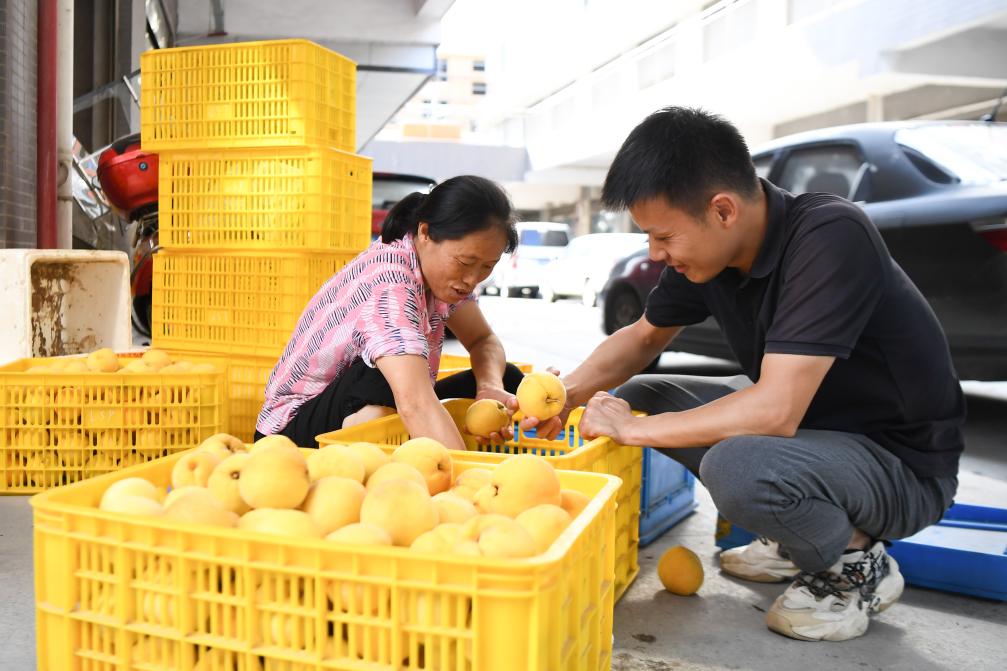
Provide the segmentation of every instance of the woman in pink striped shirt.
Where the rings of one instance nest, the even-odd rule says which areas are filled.
[[[315,436],[398,411],[411,436],[433,437],[452,449],[464,449],[462,438],[439,398],[495,398],[514,410],[518,407],[513,394],[523,375],[506,361],[503,346],[482,315],[473,292],[487,278],[503,253],[513,251],[518,241],[511,205],[504,191],[492,181],[474,176],[461,176],[447,180],[427,194],[412,193],[393,207],[383,225],[382,236],[325,284],[307,305],[267,384],[265,402],[257,420],[256,435],[284,434],[300,446],[316,446]],[[446,325],[471,355],[472,371],[451,376],[435,383]]]

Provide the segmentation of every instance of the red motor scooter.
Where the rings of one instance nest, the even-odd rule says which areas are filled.
[[[107,201],[126,221],[136,222],[131,243],[132,254],[131,285],[132,319],[135,328],[148,337],[151,333],[151,310],[153,255],[158,249],[158,158],[156,154],[142,151],[140,147],[140,134],[133,134],[116,141],[101,153],[98,160],[97,178]]]

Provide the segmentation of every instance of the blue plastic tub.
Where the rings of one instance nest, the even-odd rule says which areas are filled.
[[[948,509],[941,521],[908,538],[893,542],[888,553],[898,561],[903,576],[909,584],[1003,601],[1007,601],[1007,509],[961,504],[955,504]],[[716,537],[716,545],[724,549],[746,544],[754,538],[753,534],[729,522],[718,514]]]
[[[640,532],[640,547],[646,546],[656,540],[665,532],[694,511],[697,506],[695,499],[695,478],[686,468],[677,462],[650,448],[645,448],[642,465]]]
[[[908,583],[940,590],[958,592],[1007,602],[1007,509],[955,503],[945,514],[941,521],[908,538],[894,542],[889,552],[899,563],[900,569]]]

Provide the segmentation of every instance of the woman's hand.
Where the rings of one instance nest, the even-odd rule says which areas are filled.
[[[494,387],[485,387],[478,390],[475,400],[490,399],[500,401],[507,409],[508,415],[512,418],[514,413],[518,410],[518,403],[516,397],[502,388]],[[502,427],[501,431],[492,433],[488,436],[473,436],[480,445],[484,445],[494,443],[498,444],[513,439],[513,422],[509,421],[507,425]]]

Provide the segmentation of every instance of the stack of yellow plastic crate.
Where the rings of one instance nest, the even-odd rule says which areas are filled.
[[[156,50],[141,55],[141,128],[143,149],[159,153],[159,219],[161,251],[155,256],[152,315],[152,345],[173,350],[229,355],[229,432],[250,441],[267,378],[304,308],[320,286],[370,243],[371,160],[355,154],[355,64],[345,57],[301,39]]]

